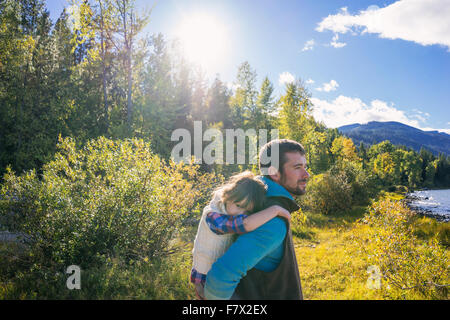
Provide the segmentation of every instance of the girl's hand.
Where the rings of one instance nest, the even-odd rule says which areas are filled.
[[[203,285],[199,283],[194,283],[195,289],[197,300],[206,300],[206,298],[204,296],[204,287]]]

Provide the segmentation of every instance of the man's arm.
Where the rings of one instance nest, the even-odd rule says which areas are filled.
[[[251,232],[241,235],[230,247],[223,256],[218,259],[212,266],[208,273],[205,288],[205,297],[210,300],[223,299],[230,299],[240,280],[246,275],[247,271],[251,269],[260,261],[271,252],[281,245],[285,237],[287,230],[285,222],[282,218],[277,217],[269,221],[260,227]]]

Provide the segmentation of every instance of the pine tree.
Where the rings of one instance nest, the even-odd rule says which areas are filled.
[[[358,151],[358,156],[361,158],[362,162],[362,168],[365,169],[367,168],[367,163],[369,159],[368,160],[367,150],[363,142],[361,141]]]
[[[279,114],[279,123],[280,135],[283,137],[295,140],[301,142],[303,141],[310,126],[312,116],[310,115],[311,107],[310,97],[305,87],[298,81],[286,85],[286,93],[280,98],[279,105],[280,109]]]
[[[273,128],[273,124],[275,115],[275,108],[276,106],[273,95],[274,90],[273,85],[270,81],[268,77],[266,76],[263,81],[256,101],[255,124],[256,124],[255,129],[265,129],[269,130]]]
[[[52,106],[51,102],[54,96],[52,72],[54,65],[52,57],[50,31],[52,25],[43,1],[32,0],[4,1],[0,4],[2,37],[0,41],[0,61],[2,78],[0,92],[0,102],[2,109],[0,148],[0,172],[4,169],[6,165],[11,164],[14,170],[21,171],[35,167],[39,168],[49,157],[54,148],[55,134],[59,126],[59,115]]]
[[[232,111],[233,124],[235,128],[254,128],[254,120],[256,116],[256,96],[257,98],[256,82],[257,74],[251,67],[249,63],[245,60],[238,68],[236,83],[237,88],[235,93],[230,100]]]
[[[231,124],[231,111],[229,103],[230,95],[228,89],[218,77],[216,78],[208,91],[206,102],[207,112],[207,120],[208,124],[221,123],[223,128],[229,128]]]

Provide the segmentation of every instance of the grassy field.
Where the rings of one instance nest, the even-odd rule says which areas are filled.
[[[50,276],[46,279],[46,275],[40,276],[36,283],[36,275],[25,275],[9,270],[14,277],[7,277],[4,273],[0,282],[0,299],[33,299],[37,298],[54,299],[195,299],[193,288],[189,281],[191,262],[191,252],[197,226],[193,224],[182,231],[173,244],[176,249],[167,258],[142,261],[126,266],[119,261],[111,260],[100,269],[82,270],[82,289],[70,291],[65,288],[66,275]],[[327,216],[315,213],[305,212],[306,218],[300,225],[293,225],[294,242],[305,300],[330,299],[391,299],[390,288],[382,284],[381,289],[369,289],[366,284],[369,274],[367,270],[370,265],[363,244],[367,239],[370,227],[361,221],[368,208],[359,206],[340,216]],[[449,256],[448,246],[450,230],[449,223],[441,223],[432,219],[418,216],[414,221],[414,233],[424,243],[436,235],[446,248],[447,260]],[[19,258],[16,248],[11,245],[1,244],[0,249],[3,263]],[[422,299],[423,296],[407,293],[406,299]],[[390,194],[391,199],[401,199],[400,195]],[[3,264],[2,270],[8,270]]]
[[[347,212],[338,216],[327,216],[318,213],[306,212],[306,222],[299,226],[293,228],[293,234],[295,247],[303,289],[304,298],[310,300],[346,299],[359,300],[375,300],[390,299],[392,289],[382,284],[381,289],[371,289],[366,285],[369,277],[368,268],[370,264],[367,258],[367,254],[361,246],[368,236],[369,226],[360,222],[367,211],[366,206],[358,206]],[[413,222],[415,233],[424,243],[435,236],[448,248],[450,232],[450,224],[438,222],[431,218],[417,216]],[[195,231],[195,227],[185,234],[184,241],[187,250],[182,254],[188,259]],[[392,193],[386,195],[393,200],[403,199],[403,195]],[[419,295],[409,294],[406,299],[424,299]],[[192,298],[192,293],[187,291],[185,299]],[[450,253],[447,249],[447,257],[450,257]],[[188,262],[186,272],[189,272]]]
[[[356,236],[364,235],[364,227],[356,225],[355,221],[363,215],[364,208],[357,208],[346,216],[338,217],[327,217],[317,214],[310,214],[308,218],[310,239],[305,239],[294,236],[294,240],[304,296],[307,300],[324,299],[383,299],[382,293],[378,290],[369,289],[365,286],[368,275],[366,271],[368,266],[355,240]]]
[[[307,212],[308,221],[305,226],[301,228],[300,237],[294,235],[294,241],[296,245],[296,251],[305,299],[370,299],[374,300],[381,299],[391,299],[393,289],[381,282],[381,289],[372,289],[366,285],[370,274],[367,269],[371,266],[367,254],[362,244],[368,242],[370,226],[360,222],[368,208],[362,207],[355,207],[351,211],[337,217],[332,217]],[[418,247],[436,236],[446,249],[447,261],[450,256],[448,248],[450,233],[450,224],[439,222],[431,218],[416,216],[413,220],[414,235],[420,240],[416,245]],[[408,292],[395,293],[401,296],[405,294],[406,299],[423,299],[423,296]],[[398,200],[403,199],[401,194],[386,194],[391,200]],[[447,262],[447,283],[449,279]]]

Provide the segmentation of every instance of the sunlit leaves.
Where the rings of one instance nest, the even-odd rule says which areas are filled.
[[[58,150],[53,160],[44,166],[41,180],[33,170],[21,176],[17,176],[9,170],[0,194],[8,202],[1,208],[0,217],[10,217],[5,225],[12,231],[18,231],[30,235],[33,240],[29,243],[36,256],[42,256],[45,261],[41,261],[51,268],[59,266],[64,262],[90,266],[94,263],[102,263],[98,256],[119,257],[124,260],[165,255],[170,248],[169,242],[176,233],[181,231],[183,221],[199,206],[204,205],[205,199],[218,182],[214,174],[200,174],[196,166],[165,162],[151,152],[149,144],[137,139],[122,141],[114,141],[102,137],[95,140],[90,140],[81,150],[72,138],[59,139]]]
[[[368,263],[376,265],[380,268],[383,275],[383,290],[388,297],[407,299],[413,297],[442,299],[447,297],[447,288],[449,284],[448,258],[445,250],[436,239],[431,239],[428,243],[420,244],[418,240],[413,233],[413,226],[414,214],[400,201],[394,201],[386,198],[372,204],[363,222],[371,226],[368,237],[368,243],[363,245],[368,256]]]

